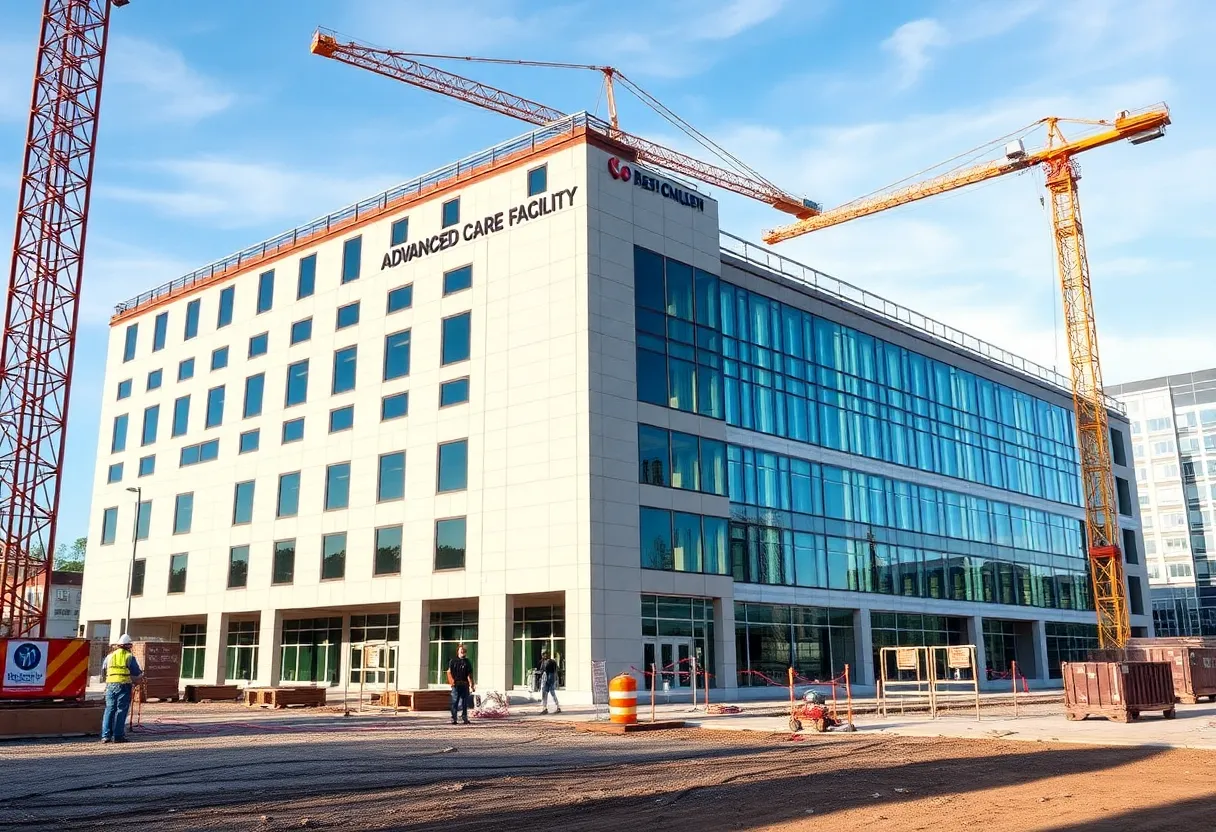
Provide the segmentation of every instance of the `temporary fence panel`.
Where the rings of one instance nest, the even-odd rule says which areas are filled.
[[[932,677],[930,673],[927,647],[882,647],[880,651],[879,662],[881,674],[878,695],[879,712],[885,717],[892,703],[897,703],[902,714],[906,706],[926,706],[932,709],[933,693]]]
[[[879,664],[881,673],[878,695],[879,713],[886,717],[892,705],[898,705],[901,714],[909,707],[927,708],[931,718],[936,718],[942,708],[949,708],[962,703],[975,707],[976,718],[979,718],[979,684],[976,669],[976,649],[974,645],[953,645],[949,646],[913,646],[880,648]]]
[[[593,704],[595,708],[595,719],[600,720],[607,715],[606,710],[609,705],[609,692],[605,661],[599,660],[592,660]]]
[[[974,706],[976,719],[980,718],[979,682],[977,670],[977,651],[975,645],[954,645],[950,646],[932,646],[924,648],[928,653],[932,684],[932,709],[934,718],[944,709],[960,705]]]

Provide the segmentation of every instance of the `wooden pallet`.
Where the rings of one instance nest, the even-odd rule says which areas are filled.
[[[235,685],[186,685],[185,690],[185,700],[194,703],[206,701],[234,701],[241,698],[241,690]]]
[[[276,688],[245,688],[245,705],[252,707],[267,707],[279,709],[291,706],[301,706],[308,707],[325,706],[327,699],[327,689],[323,687],[280,687]]]
[[[398,707],[405,710],[416,711],[444,712],[450,710],[450,691],[446,690],[427,689],[410,691],[389,691],[372,694],[372,701],[386,707]]]

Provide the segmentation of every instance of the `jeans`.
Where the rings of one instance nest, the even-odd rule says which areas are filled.
[[[125,738],[126,721],[131,702],[133,685],[129,684],[109,683],[106,687],[105,704],[101,732],[101,739],[121,740]]]
[[[454,723],[457,719],[458,709],[461,713],[461,717],[464,721],[468,722],[468,708],[472,696],[468,685],[454,684],[451,689],[450,707],[451,717]]]
[[[548,698],[551,697],[556,710],[560,710],[560,705],[556,695],[557,681],[556,677],[547,678],[542,677],[541,687],[542,697],[542,705],[544,709],[548,709]]]

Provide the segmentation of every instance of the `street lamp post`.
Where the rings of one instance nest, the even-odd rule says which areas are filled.
[[[142,504],[142,492],[140,487],[127,487],[127,491],[135,494],[137,500],[133,523],[132,546],[132,552],[128,578],[128,594],[126,618],[124,624],[124,632],[130,632],[134,569],[137,551],[139,522]]]

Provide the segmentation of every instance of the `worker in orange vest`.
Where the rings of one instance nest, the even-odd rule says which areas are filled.
[[[101,743],[122,743],[127,742],[125,734],[126,721],[132,698],[133,684],[143,673],[131,650],[132,640],[128,634],[121,634],[117,646],[104,658],[102,666],[102,675],[106,684],[105,706],[101,731]]]

